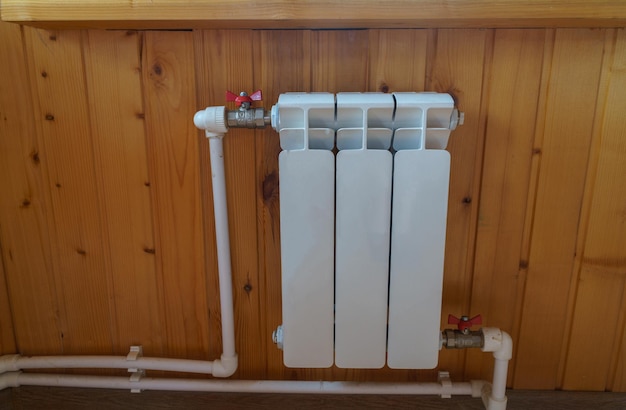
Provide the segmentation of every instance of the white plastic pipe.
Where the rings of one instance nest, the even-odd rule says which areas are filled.
[[[228,221],[228,210],[227,205],[224,167],[223,134],[213,134],[207,131],[210,147],[210,157],[212,176],[212,184],[218,263],[221,313],[221,326],[223,350],[222,362],[236,360],[234,320],[232,287],[231,260]]]
[[[485,385],[483,389],[483,401],[487,410],[505,410],[507,405],[506,388],[508,369],[508,364],[512,356],[512,339],[509,334],[496,328],[483,328],[484,342],[484,347],[481,349],[486,352],[492,352],[495,360],[494,366],[493,381],[492,385]]]
[[[135,360],[130,360],[126,357],[122,356],[36,356],[30,357],[18,355],[6,355],[0,357],[0,373],[30,369],[58,369],[81,368],[108,369],[135,369],[169,371],[212,374],[213,370],[213,362],[209,361],[163,358],[159,358],[139,357]]]
[[[11,372],[0,375],[0,389],[5,387],[36,386],[98,388],[144,390],[184,391],[219,392],[274,393],[303,394],[385,394],[408,395],[470,395],[474,397],[480,397],[482,387],[485,382],[480,381],[453,383],[449,386],[444,386],[439,383],[371,383],[349,382],[297,381],[200,380],[190,379],[142,378],[136,381],[123,377],[47,374],[39,374],[15,372]]]

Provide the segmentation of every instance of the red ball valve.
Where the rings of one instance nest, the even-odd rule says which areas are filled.
[[[482,325],[482,318],[480,314],[470,318],[467,316],[462,316],[458,318],[452,315],[448,315],[448,324],[453,324],[457,325],[458,330],[465,333],[468,332],[472,325]]]
[[[262,90],[258,90],[249,96],[246,92],[242,92],[238,95],[229,91],[226,91],[226,101],[234,101],[237,107],[241,107],[243,105],[247,110],[250,106],[253,101],[262,101]]]

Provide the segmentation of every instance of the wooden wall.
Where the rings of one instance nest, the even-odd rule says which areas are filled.
[[[622,29],[501,29],[358,30],[49,31],[1,23],[0,38],[0,351],[28,354],[125,354],[130,344],[142,344],[146,355],[212,359],[220,354],[220,323],[207,141],[191,122],[195,111],[208,105],[222,105],[224,90],[263,90],[267,108],[286,91],[435,91],[452,93],[465,115],[465,124],[452,133],[449,148],[452,160],[443,303],[443,314],[483,314],[485,324],[510,331],[516,344],[508,383],[515,388],[572,389],[626,391],[626,304],[623,299],[626,271],[626,32]],[[433,371],[286,369],[269,336],[281,321],[277,157],[280,145],[274,131],[233,131],[225,139],[233,264],[237,343],[240,360],[237,378],[360,380],[431,380]],[[439,368],[450,370],[454,378],[490,377],[492,358],[479,352],[443,351]]]

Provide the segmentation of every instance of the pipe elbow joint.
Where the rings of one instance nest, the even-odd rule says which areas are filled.
[[[7,372],[20,370],[17,364],[17,360],[22,356],[18,354],[13,354],[9,355],[4,355],[0,356],[0,374]]]
[[[9,388],[15,388],[20,386],[19,382],[18,377],[21,373],[20,371],[10,371],[12,372],[7,372],[0,374],[0,391]]]
[[[510,360],[512,357],[512,338],[508,333],[497,328],[483,328],[484,344],[482,351],[487,352],[493,352],[494,358],[498,360]]]
[[[217,107],[208,107],[205,109],[197,112],[194,116],[194,125],[200,129],[205,130],[207,137],[214,137],[223,136],[228,130],[225,119],[226,107],[222,106]]]
[[[232,376],[238,368],[238,357],[236,354],[233,356],[226,356],[222,355],[220,359],[214,361],[212,368],[212,375],[215,377],[226,378]]]

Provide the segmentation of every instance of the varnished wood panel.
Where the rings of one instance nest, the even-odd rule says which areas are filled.
[[[185,358],[208,359],[208,345],[209,333],[220,330],[208,328],[207,275],[205,269],[204,250],[205,246],[203,230],[198,133],[192,121],[196,108],[193,32],[149,32],[145,34],[143,64],[143,82],[147,136],[148,162],[152,204],[154,212],[155,250],[157,261],[157,276],[161,287],[165,332],[165,354]]]
[[[525,263],[520,255],[523,237],[525,217],[525,207],[519,204],[526,204],[529,189],[532,159],[536,154],[533,150],[535,122],[540,85],[545,35],[544,30],[498,30],[495,34],[493,57],[491,64],[491,76],[488,83],[486,136],[482,176],[470,310],[471,314],[481,313],[486,326],[497,326],[515,333],[516,327],[516,303],[523,295],[524,277],[520,270]],[[471,349],[467,355],[466,378],[489,378],[493,368],[491,357]]]
[[[114,33],[91,31],[84,33],[84,56],[96,169],[104,171],[97,172],[98,186],[102,207],[101,211],[103,235],[106,242],[109,287],[114,295],[115,305],[113,314],[117,324],[113,330],[115,352],[123,353],[132,345],[142,343],[146,355],[162,355],[164,327],[161,320],[161,310],[156,273],[155,253],[150,196],[150,184],[146,154],[145,118],[141,86],[141,57],[140,52],[142,37],[139,33],[119,31]]]
[[[604,32],[596,30],[557,30],[553,54],[546,57],[546,64],[550,64],[550,81],[545,105],[539,108],[545,111],[545,122],[541,130],[543,141],[535,148],[541,150],[541,159],[528,267],[521,323],[519,333],[514,380],[515,386],[521,388],[539,386],[552,389],[558,386],[558,372],[561,348],[566,329],[567,308],[570,280],[573,271],[578,225],[588,161],[604,44]]]
[[[222,352],[208,140],[191,123],[195,111],[207,105],[222,105],[224,92],[263,89],[266,109],[275,103],[280,93],[292,91],[435,91],[452,93],[467,122],[452,133],[449,146],[452,164],[442,316],[483,313],[486,326],[499,326],[513,335],[515,342],[510,383],[514,387],[625,390],[624,332],[626,317],[623,280],[626,230],[623,220],[624,131],[624,30],[312,30],[107,31],[47,31],[2,24],[0,42],[0,102],[0,237],[8,297],[0,301],[1,348],[30,354],[125,352],[130,344],[144,344],[148,354],[213,359]],[[236,378],[355,380],[433,380],[435,372],[402,370],[288,369],[282,365],[282,354],[271,341],[271,333],[281,321],[278,154],[280,150],[276,133],[270,129],[229,131],[225,144],[237,340],[240,365]],[[492,356],[478,352],[443,351],[439,368],[452,371],[454,378],[490,378]]]
[[[618,90],[626,90],[626,45],[624,31],[620,31],[616,42],[615,34],[611,29],[606,36],[606,56],[603,71],[607,78],[603,83],[606,93],[597,112],[593,152],[597,156],[590,161],[585,198],[588,208],[587,220],[581,220],[581,231],[586,228],[584,238],[575,304],[572,314],[573,320],[566,359],[563,387],[567,389],[603,390],[611,383],[613,362],[617,362],[617,371],[621,374],[623,370],[622,356],[621,341],[625,313],[624,292],[626,268],[624,254],[626,243],[626,192],[624,181],[626,174],[626,141],[624,137],[626,118],[623,114],[626,107],[626,101]]]
[[[620,0],[605,0],[591,5],[585,0],[537,0],[529,2],[478,0],[398,0],[379,2],[363,0],[345,0],[339,3],[332,0],[321,0],[303,5],[291,0],[268,0],[261,3],[251,3],[245,0],[186,0],[184,4],[174,0],[134,0],[130,2],[122,0],[59,0],[52,3],[42,0],[4,0],[1,9],[3,21],[16,21],[56,28],[96,27],[103,28],[277,28],[331,28],[464,27],[614,27],[623,25],[626,21],[626,8]]]
[[[48,179],[45,190],[52,200],[47,213],[52,223],[51,242],[53,268],[60,306],[61,338],[64,352],[83,353],[111,353],[112,333],[116,325],[112,312],[107,264],[108,253],[104,250],[108,245],[104,237],[101,222],[101,199],[98,192],[96,167],[91,132],[82,48],[82,32],[25,29],[26,44],[33,95],[33,118],[38,127],[38,137],[45,150]]]
[[[5,304],[9,301],[17,349],[34,354],[50,353],[57,354],[63,351],[62,347],[59,308],[53,271],[50,235],[50,191],[46,169],[48,161],[45,149],[37,137],[32,112],[29,71],[23,49],[22,30],[16,25],[0,24],[0,57],[4,63],[0,65],[0,183],[2,190],[0,197],[0,236],[3,264],[9,299],[5,299]],[[3,321],[3,326],[9,325]]]

